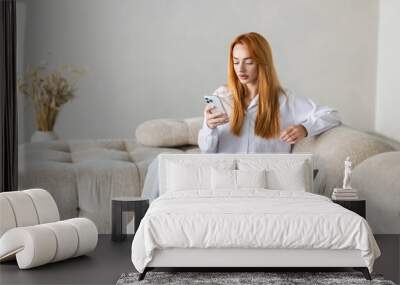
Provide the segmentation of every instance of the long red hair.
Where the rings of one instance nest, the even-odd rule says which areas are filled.
[[[239,137],[244,120],[245,112],[245,98],[247,95],[247,87],[239,81],[234,69],[233,60],[233,49],[236,44],[243,44],[248,48],[251,58],[255,61],[258,66],[258,92],[259,96],[258,107],[254,130],[256,135],[267,139],[280,137],[280,122],[279,97],[281,93],[286,95],[279,82],[278,77],[273,62],[271,47],[266,39],[261,35],[254,32],[250,32],[236,37],[230,44],[228,66],[228,89],[232,92],[233,98],[233,108],[230,120],[232,133]]]

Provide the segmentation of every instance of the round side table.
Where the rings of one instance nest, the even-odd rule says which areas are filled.
[[[146,212],[149,206],[149,200],[145,198],[137,197],[112,197],[112,241],[121,241],[126,239],[126,234],[122,234],[122,213],[126,211],[134,211],[134,233],[136,233],[140,223]]]

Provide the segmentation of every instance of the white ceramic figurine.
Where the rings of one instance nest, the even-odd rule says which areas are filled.
[[[352,163],[349,156],[347,156],[345,161],[344,164],[344,172],[343,187],[341,188],[346,189],[352,189],[351,184]]]

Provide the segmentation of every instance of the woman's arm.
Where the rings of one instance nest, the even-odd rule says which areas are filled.
[[[214,107],[208,103],[204,109],[203,113],[204,117],[203,125],[198,135],[198,144],[200,149],[202,153],[218,153],[218,126],[229,122],[229,118],[227,113],[215,112],[212,111]],[[217,96],[222,95],[222,96],[226,95],[229,91],[225,86],[221,86],[212,93]]]
[[[215,153],[217,152],[218,140],[218,132],[217,128],[210,128],[208,127],[206,122],[206,118],[204,118],[203,125],[199,132],[198,137],[198,144],[200,149],[202,153]]]
[[[307,136],[312,136],[317,135],[341,124],[340,118],[338,112],[330,107],[324,106],[319,106],[310,99],[302,96],[289,96],[291,111],[296,125],[303,125],[307,132]]]

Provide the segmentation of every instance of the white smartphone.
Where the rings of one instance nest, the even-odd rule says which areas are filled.
[[[221,100],[218,96],[214,95],[206,95],[205,94],[204,99],[207,104],[211,104],[216,107],[211,111],[213,113],[217,111],[219,111],[225,113],[226,113],[226,111],[223,104]]]

